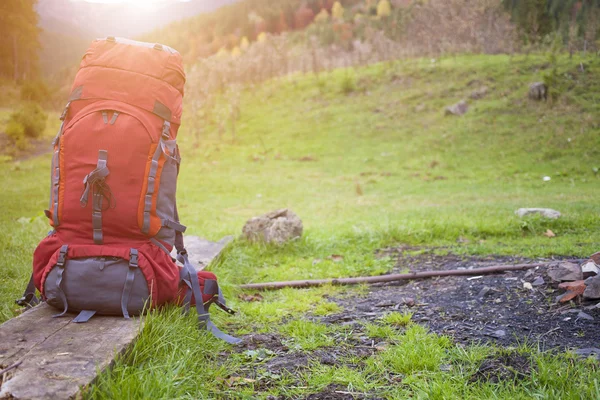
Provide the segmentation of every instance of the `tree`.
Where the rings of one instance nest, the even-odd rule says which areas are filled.
[[[344,9],[340,2],[336,1],[333,5],[331,13],[332,13],[332,18],[336,20],[343,20],[344,16]]]
[[[380,0],[377,6],[377,16],[380,18],[385,18],[390,16],[391,14],[391,5],[389,1],[390,0]]]
[[[323,8],[315,18],[314,21],[317,23],[324,23],[328,21],[329,19],[329,14],[326,9]]]
[[[37,25],[38,21],[38,17],[34,7],[37,0],[2,0],[0,3],[0,75],[9,78],[9,77],[16,81],[25,78],[31,78],[37,71],[37,53],[40,46],[38,40],[38,36],[40,31]]]

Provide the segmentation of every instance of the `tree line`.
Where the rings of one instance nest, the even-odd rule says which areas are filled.
[[[38,26],[38,16],[34,7],[37,0],[1,0],[0,5],[0,77],[8,80],[19,81],[35,77],[38,72],[38,58],[40,30]]]

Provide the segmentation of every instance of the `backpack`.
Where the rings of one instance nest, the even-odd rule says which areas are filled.
[[[17,303],[24,306],[36,304],[35,289],[39,290],[45,303],[60,310],[56,318],[70,312],[79,312],[73,322],[86,322],[94,315],[122,315],[126,318],[169,303],[196,307],[201,325],[228,342],[234,343],[239,340],[220,332],[212,323],[206,310],[213,302],[228,311],[214,274],[196,271],[190,262],[183,244],[184,226],[180,224],[176,204],[176,186],[181,159],[176,141],[177,133],[181,122],[185,75],[180,54],[170,47],[112,37],[94,41],[83,57],[66,106],[60,118],[62,122],[53,144],[49,206],[45,213],[53,229],[34,251],[32,276],[25,294]],[[173,247],[177,248],[177,259],[184,267],[178,267],[170,254]]]

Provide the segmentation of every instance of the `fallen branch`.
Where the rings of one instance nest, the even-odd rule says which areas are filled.
[[[13,364],[2,370],[0,370],[0,377],[11,370],[18,367],[22,362],[22,360],[19,361]]]
[[[529,269],[537,267],[547,266],[550,263],[544,263],[521,264],[511,265],[499,265],[488,267],[470,269],[452,270],[429,271],[387,275],[363,277],[310,280],[291,281],[260,283],[256,283],[240,285],[240,289],[251,290],[276,290],[289,287],[294,288],[301,288],[314,287],[328,285],[352,285],[366,283],[370,284],[377,283],[383,283],[407,280],[427,279],[428,278],[450,276],[477,276],[502,272]]]

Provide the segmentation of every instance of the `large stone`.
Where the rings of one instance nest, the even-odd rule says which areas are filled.
[[[469,107],[468,103],[466,101],[462,100],[462,101],[446,108],[445,110],[445,114],[448,115],[462,116],[463,115],[468,111]]]
[[[529,88],[528,97],[532,100],[536,101],[547,100],[548,94],[548,90],[546,85],[542,82],[535,82],[537,83],[532,83]]]
[[[586,299],[590,299],[594,300],[596,299],[600,299],[600,276],[595,276],[591,278],[588,278],[585,282],[587,286],[582,296]]]
[[[280,244],[299,237],[303,234],[303,227],[302,222],[296,214],[287,209],[280,209],[248,220],[243,228],[243,236],[252,241],[263,241],[269,243],[276,243]]]
[[[538,214],[546,218],[553,219],[557,219],[561,217],[561,213],[559,211],[547,208],[520,208],[514,213],[518,216],[522,218],[528,215]]]
[[[552,280],[556,282],[573,281],[578,281],[583,279],[583,275],[580,265],[569,262],[562,262],[558,264],[551,266],[548,270],[548,275]]]

